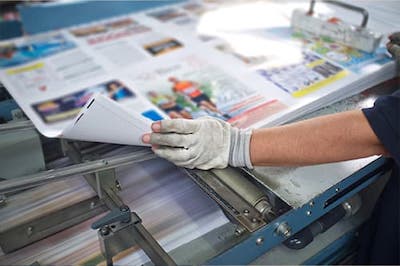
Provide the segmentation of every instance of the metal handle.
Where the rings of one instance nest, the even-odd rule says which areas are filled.
[[[356,6],[343,2],[332,0],[321,0],[321,2],[323,2],[334,5],[339,6],[343,8],[351,10],[362,14],[363,18],[363,19],[361,23],[360,28],[366,28],[367,23],[368,23],[369,14],[367,10],[361,7]],[[310,7],[308,13],[310,15],[312,15],[314,12],[314,7],[316,2],[315,0],[311,0],[310,3]]]

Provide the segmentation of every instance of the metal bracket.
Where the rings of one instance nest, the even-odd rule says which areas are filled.
[[[253,232],[266,225],[266,222],[261,214],[255,207],[245,200],[232,189],[219,179],[217,175],[210,171],[193,170],[189,170],[183,169],[192,179],[195,182],[213,199],[233,218],[250,232]]]
[[[8,230],[0,232],[0,245],[4,253],[9,253],[48,236],[82,222],[108,210],[107,207],[96,198],[91,198],[68,207],[54,212],[36,219],[14,227]]]
[[[108,214],[91,225],[93,229],[98,229],[98,235],[102,254],[106,259],[107,265],[113,265],[112,258],[119,253],[136,245],[138,245],[146,254],[155,265],[175,266],[176,264],[172,259],[162,248],[145,228],[142,224],[139,216],[135,212],[131,212],[128,206],[123,205],[118,209],[114,209]]]

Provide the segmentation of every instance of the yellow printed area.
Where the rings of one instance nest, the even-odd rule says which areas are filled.
[[[70,110],[62,113],[49,115],[45,117],[46,122],[51,123],[56,122],[74,117],[75,116],[80,112],[81,108],[77,108]]]
[[[300,97],[304,96],[307,94],[317,90],[330,84],[338,80],[343,78],[349,74],[349,72],[342,70],[336,74],[325,79],[321,81],[307,87],[298,91],[292,93],[292,96],[297,98]]]
[[[7,74],[9,75],[13,75],[18,74],[24,72],[30,71],[38,69],[43,68],[44,64],[43,62],[41,62],[31,65],[18,68],[11,69],[6,71]]]
[[[306,65],[307,67],[312,68],[318,65],[320,65],[326,62],[324,61],[326,60],[320,59],[315,61],[314,61]]]

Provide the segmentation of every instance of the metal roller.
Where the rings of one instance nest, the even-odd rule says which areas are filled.
[[[263,191],[245,177],[244,178],[244,173],[233,168],[226,168],[224,169],[216,169],[212,170],[215,175],[223,182],[262,214],[264,218],[269,221],[273,219],[275,215],[272,210],[272,207]]]

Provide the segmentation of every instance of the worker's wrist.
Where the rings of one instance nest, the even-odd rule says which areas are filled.
[[[229,152],[229,165],[236,167],[246,167],[252,169],[253,167],[250,158],[250,141],[252,132],[249,130],[244,130],[233,127],[231,127],[230,147]]]

